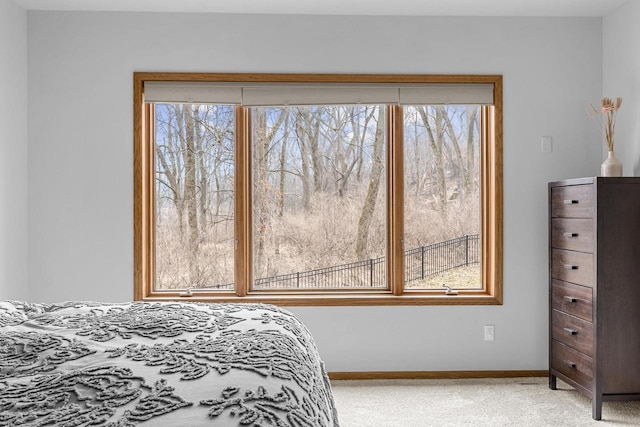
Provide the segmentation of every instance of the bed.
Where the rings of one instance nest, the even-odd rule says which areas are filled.
[[[306,328],[288,311],[267,304],[212,304],[169,302],[164,303],[139,302],[112,304],[89,302],[67,302],[48,305],[3,300],[0,304],[0,425],[5,426],[148,426],[217,426],[339,427],[328,378],[312,337]]]

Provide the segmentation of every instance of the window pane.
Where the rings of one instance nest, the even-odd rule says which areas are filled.
[[[301,289],[386,288],[386,209],[385,158],[386,152],[384,106],[318,106],[302,107],[252,108],[253,234],[254,289]]]
[[[405,288],[418,289],[441,288],[445,285],[454,288],[482,288],[480,260],[480,153],[480,107],[476,106],[410,106],[404,108],[404,162],[405,236]]]
[[[198,288],[233,289],[234,275],[234,163],[235,119],[233,106],[181,104],[156,104],[155,109],[155,240],[156,244],[155,281],[155,290]]]

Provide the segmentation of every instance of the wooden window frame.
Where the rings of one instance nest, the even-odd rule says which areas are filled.
[[[133,192],[134,236],[134,301],[160,301],[185,300],[201,302],[259,302],[287,306],[418,305],[502,305],[503,271],[502,106],[502,75],[401,75],[303,74],[193,73],[169,73],[135,72],[133,76],[134,142],[133,156],[134,184]],[[236,157],[235,232],[236,236],[235,291],[153,291],[155,237],[154,192],[155,172],[153,151],[154,119],[154,107],[144,102],[144,83],[151,81],[195,82],[360,83],[432,83],[453,84],[458,83],[493,84],[494,105],[481,107],[481,210],[482,250],[481,266],[483,290],[458,290],[458,295],[447,295],[441,290],[420,290],[404,289],[403,229],[404,214],[402,161],[403,155],[402,133],[403,129],[402,106],[387,107],[387,127],[387,252],[388,256],[387,273],[389,289],[334,291],[312,290],[298,291],[288,290],[268,291],[250,290],[252,250],[251,245],[251,219],[250,144],[246,144],[250,133],[250,110],[243,107],[236,107]]]

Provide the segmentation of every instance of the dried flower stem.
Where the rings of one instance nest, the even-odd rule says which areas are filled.
[[[590,104],[587,110],[590,116],[594,117],[600,114],[604,115],[604,130],[605,138],[609,151],[614,151],[614,145],[616,114],[620,108],[622,103],[622,98],[619,97],[614,100],[607,97],[601,98],[601,109],[599,110]],[[603,125],[598,119],[597,123],[601,126]]]

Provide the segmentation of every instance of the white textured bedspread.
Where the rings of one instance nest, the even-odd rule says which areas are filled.
[[[338,427],[338,422],[328,379],[314,342],[307,329],[289,312],[271,305],[257,304],[137,303],[111,304],[88,302],[68,302],[56,304],[40,304],[6,301],[0,303],[0,426],[135,426],[219,426]]]

